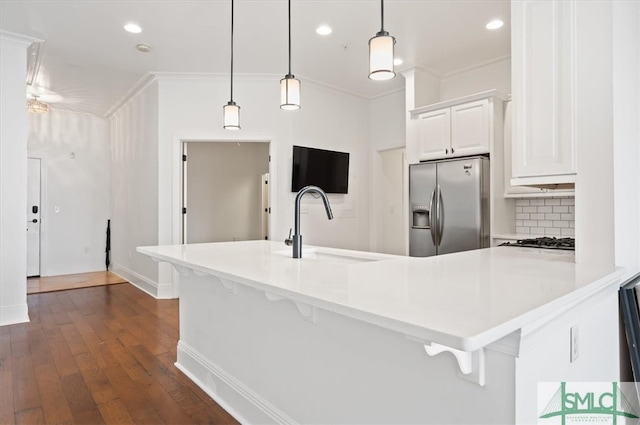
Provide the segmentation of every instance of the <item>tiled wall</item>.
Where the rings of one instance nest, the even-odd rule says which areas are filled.
[[[516,199],[516,234],[527,234],[544,235],[560,237],[573,237],[575,234],[575,203],[573,197],[559,197],[555,198],[538,198]]]

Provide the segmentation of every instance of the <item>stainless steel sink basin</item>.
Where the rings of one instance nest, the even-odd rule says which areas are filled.
[[[335,251],[330,249],[316,248],[303,248],[302,253],[302,259],[304,260],[331,263],[354,264],[378,261],[388,259],[384,254],[364,253],[358,253],[355,255],[350,255],[350,253],[343,253],[339,251]],[[292,253],[291,249],[272,251],[273,254],[281,256],[292,257]]]

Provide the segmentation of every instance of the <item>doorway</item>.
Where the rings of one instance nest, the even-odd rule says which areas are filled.
[[[405,148],[396,148],[378,152],[378,170],[376,188],[377,197],[375,201],[376,206],[374,210],[376,250],[380,252],[399,255],[406,255],[406,240],[408,232],[405,220],[407,215],[407,201],[405,196],[406,166]]]
[[[35,277],[40,276],[41,228],[41,202],[42,180],[41,159],[29,157],[27,163],[27,221],[26,226],[27,236],[27,268],[26,273],[27,277]]]
[[[269,197],[265,197],[265,187],[268,195],[269,149],[269,142],[183,142],[183,243],[197,243],[268,239],[268,225],[265,230],[265,215],[270,213]]]

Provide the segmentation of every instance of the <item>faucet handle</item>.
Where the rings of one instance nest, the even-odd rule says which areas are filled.
[[[290,228],[289,234],[288,238],[285,239],[285,245],[290,246],[293,244],[293,241],[291,233],[292,233],[292,229]]]

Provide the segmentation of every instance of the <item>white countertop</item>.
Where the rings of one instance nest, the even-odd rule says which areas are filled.
[[[416,258],[337,249],[305,246],[302,259],[291,259],[291,248],[280,242],[260,241],[235,242],[149,247],[139,247],[138,251],[155,259],[238,282],[261,290],[401,332],[408,336],[471,352],[485,346],[534,321],[584,299],[610,285],[617,285],[620,272],[612,267],[574,264],[574,252],[511,247],[497,247],[427,258]],[[359,262],[357,258],[377,260]],[[315,248],[319,254],[309,253]]]

